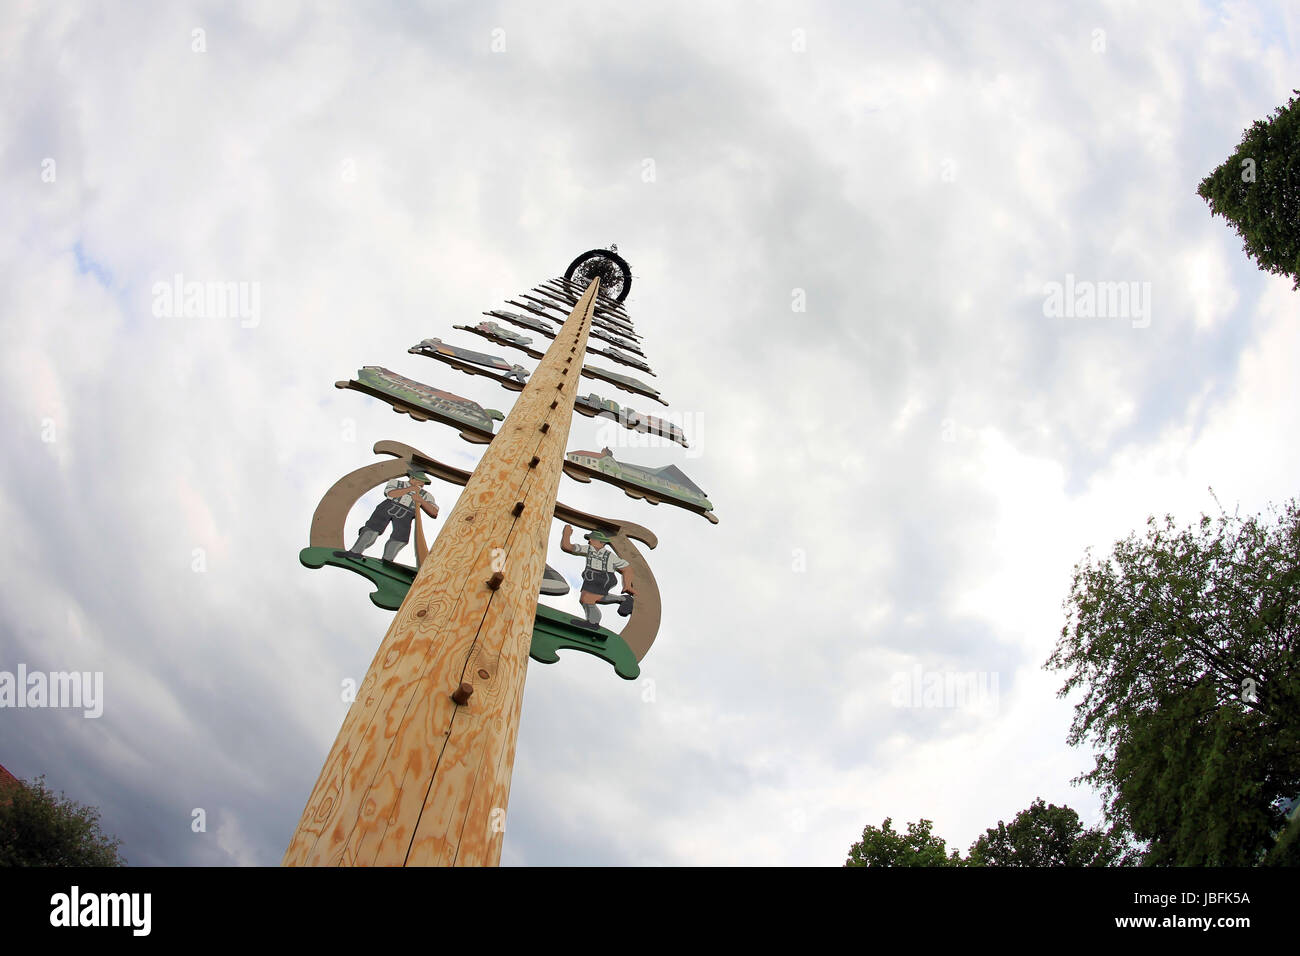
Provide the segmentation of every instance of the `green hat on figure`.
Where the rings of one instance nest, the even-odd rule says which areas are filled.
[[[407,473],[409,478],[422,481],[426,483],[431,483],[431,480],[425,472],[415,468],[410,468]]]
[[[611,543],[612,539],[603,531],[595,531],[584,536],[587,539],[607,543]]]

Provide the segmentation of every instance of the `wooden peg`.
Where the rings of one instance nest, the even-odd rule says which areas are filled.
[[[531,468],[535,468],[540,462],[540,458],[537,456],[533,456],[530,461],[529,466]]]
[[[521,501],[516,503],[512,511],[512,516],[517,517],[521,515],[524,509],[524,503]]]
[[[499,588],[504,579],[504,574],[500,571],[495,571],[487,582],[487,586],[494,591]]]
[[[548,432],[550,426],[548,422],[543,422],[540,427],[540,432],[544,433]]]
[[[468,682],[462,682],[457,690],[451,696],[453,702],[460,706],[465,706],[468,702],[474,690],[473,685]]]

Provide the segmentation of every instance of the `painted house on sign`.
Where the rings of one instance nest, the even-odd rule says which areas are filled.
[[[658,468],[650,468],[617,461],[608,447],[599,452],[580,450],[567,453],[566,458],[575,463],[653,492],[696,505],[706,511],[711,511],[713,506],[701,488],[696,485],[675,465],[669,465]]]

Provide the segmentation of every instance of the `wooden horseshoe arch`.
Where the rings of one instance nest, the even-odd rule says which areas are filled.
[[[393,456],[392,460],[380,461],[357,469],[338,480],[327,491],[314,512],[309,533],[309,546],[339,550],[345,549],[346,524],[349,513],[364,494],[391,479],[404,477],[412,465],[443,481],[465,487],[472,473],[438,461],[402,442],[381,439],[373,447],[374,453]],[[651,549],[657,547],[657,536],[647,528],[629,521],[596,516],[556,502],[555,518],[589,531],[602,530],[611,536],[611,546],[619,556],[630,563],[637,590],[634,610],[619,635],[640,662],[648,652],[657,635],[662,616],[661,597],[657,582],[644,556],[633,542],[638,540]]]

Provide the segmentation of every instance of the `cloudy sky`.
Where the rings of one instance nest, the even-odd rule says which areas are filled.
[[[276,4],[5,4],[0,14],[0,528],[0,670],[103,672],[103,716],[65,709],[6,710],[0,718],[0,764],[99,808],[131,864],[278,864],[346,710],[340,686],[363,675],[389,623],[359,577],[298,564],[313,509],[327,487],[391,438],[466,468],[480,452],[440,424],[415,422],[334,383],[373,363],[506,411],[515,394],[405,351],[426,335],[485,349],[483,341],[450,329],[562,270],[577,252],[616,241],[636,274],[627,307],[693,450],[618,448],[625,460],[679,464],[711,496],[721,523],[563,478],[561,501],[653,527],[665,624],[635,683],[585,654],[529,668],[503,857],[504,864],[839,864],[865,824],[926,818],[958,848],[1040,796],[1098,820],[1096,795],[1069,782],[1092,758],[1064,744],[1072,710],[1043,666],[1060,632],[1072,564],[1166,511],[1187,522],[1222,505],[1253,512],[1292,496],[1300,469],[1297,294],[1247,261],[1233,232],[1194,193],[1252,122],[1286,101],[1300,74],[1300,13],[1270,3],[862,4]],[[158,307],[154,286],[183,281],[248,283],[247,314],[188,318]],[[1136,283],[1126,308],[1095,316],[1049,314],[1052,284]],[[913,682],[967,675],[989,691],[973,702],[908,699]],[[577,417],[569,447],[592,447],[611,433]],[[581,564],[552,547],[552,562],[574,579]],[[446,514],[457,489],[433,488]]]

